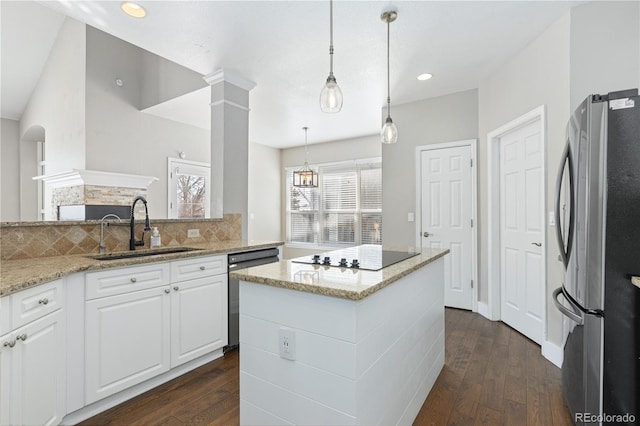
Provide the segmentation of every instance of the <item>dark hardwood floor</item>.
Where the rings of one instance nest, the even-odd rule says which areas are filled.
[[[444,367],[413,425],[536,425],[549,426],[573,424],[562,396],[560,370],[541,356],[539,346],[502,323],[488,321],[478,314],[454,309],[446,309],[446,358]],[[239,360],[238,351],[228,355],[85,421],[82,425],[179,425],[186,424],[235,425],[239,423]]]

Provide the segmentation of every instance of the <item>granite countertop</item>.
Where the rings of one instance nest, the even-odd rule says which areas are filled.
[[[631,279],[632,284],[640,288],[640,277],[633,276]]]
[[[230,273],[230,278],[266,285],[352,300],[360,300],[449,253],[449,249],[423,249],[420,254],[377,271],[373,271],[297,263],[289,261],[284,261],[254,267]]]
[[[132,258],[104,261],[93,259],[97,254],[84,254],[78,255],[45,257],[17,260],[0,260],[0,297],[4,296],[57,279],[76,272],[92,271],[136,265],[155,262],[174,260],[193,257],[228,253],[283,245],[283,241],[257,241],[231,240],[227,241],[192,244],[184,244],[180,246],[196,249],[191,251]]]

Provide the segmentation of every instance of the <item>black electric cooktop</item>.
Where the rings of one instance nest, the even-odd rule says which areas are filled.
[[[298,263],[350,268],[374,271],[376,271],[419,254],[419,251],[403,251],[385,250],[379,245],[362,245],[358,246],[335,250],[322,253],[311,256],[299,257],[290,260],[293,262]]]

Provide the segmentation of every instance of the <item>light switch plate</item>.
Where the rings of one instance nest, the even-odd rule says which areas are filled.
[[[187,237],[190,238],[196,238],[200,236],[200,234],[199,229],[188,229],[187,233]]]
[[[408,222],[414,222],[415,218],[414,212],[409,212],[407,218],[408,218]]]

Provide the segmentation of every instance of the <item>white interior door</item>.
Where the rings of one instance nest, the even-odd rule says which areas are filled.
[[[471,146],[466,146],[427,150],[421,153],[421,200],[422,248],[449,248],[450,252],[445,258],[445,306],[471,310],[473,304],[472,277],[472,229]]]
[[[500,137],[500,232],[501,320],[539,344],[542,342],[543,324],[543,299],[545,295],[543,265],[543,227],[544,223],[542,169],[542,144],[539,120]]]

